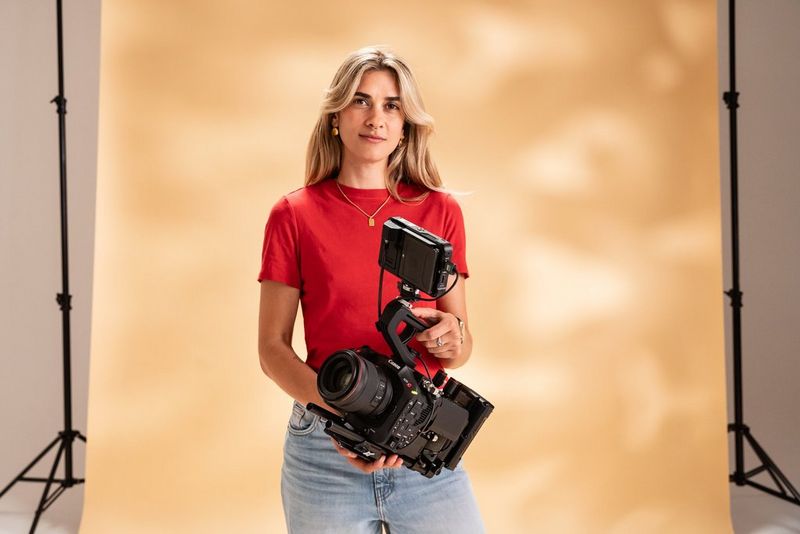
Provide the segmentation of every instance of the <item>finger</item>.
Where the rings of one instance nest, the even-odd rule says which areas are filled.
[[[356,453],[348,449],[347,449],[340,444],[334,440],[337,450],[340,454],[348,458],[357,458],[358,456]]]
[[[347,460],[352,466],[365,473],[370,473],[370,463],[363,460],[359,458],[347,458]]]
[[[444,313],[437,309],[433,308],[419,307],[421,308],[411,308],[412,314],[418,318],[433,320],[434,322],[438,322],[444,314]]]
[[[443,345],[445,342],[445,337],[448,337],[449,331],[450,330],[437,328],[436,330],[430,329],[426,330],[421,333],[417,334],[416,339],[420,342],[429,347],[437,346],[437,339],[441,339]]]
[[[446,345],[452,341],[449,338],[453,336],[443,335],[445,336],[440,336],[432,340],[426,341],[422,343],[427,349],[431,349],[440,348]]]
[[[438,349],[432,349],[427,352],[437,358],[443,359],[453,358],[457,357],[460,352],[458,349],[449,348],[445,347],[442,347]]]
[[[338,453],[342,455],[343,456],[350,458],[355,458],[358,456],[353,452],[348,450],[341,446],[335,439],[331,438],[331,440],[336,448]]]
[[[392,454],[387,460],[385,466],[389,468],[398,468],[403,466],[403,460],[396,454]]]
[[[423,342],[423,346],[431,352],[434,353],[449,350],[454,350],[454,347],[458,347],[460,344],[455,336],[449,334],[447,335],[441,336],[432,341]]]
[[[367,473],[371,473],[379,469],[383,468],[386,460],[386,456],[381,454],[381,457],[374,461],[370,463],[366,463]]]
[[[353,466],[361,471],[365,473],[371,473],[374,469],[374,465],[377,461],[368,461],[363,459],[359,457],[353,458],[347,458],[347,461]]]
[[[416,338],[420,341],[434,341],[438,338],[443,337],[453,331],[454,331],[453,326],[449,321],[442,321],[418,334]],[[455,328],[457,328],[456,324]]]

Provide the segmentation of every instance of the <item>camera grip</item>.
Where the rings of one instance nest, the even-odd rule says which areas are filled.
[[[423,331],[429,327],[413,314],[406,301],[398,298],[389,303],[384,309],[379,320],[376,325],[395,355],[407,366],[414,368],[414,363],[417,353],[407,346],[415,333]],[[398,328],[403,322],[407,326],[398,334]]]

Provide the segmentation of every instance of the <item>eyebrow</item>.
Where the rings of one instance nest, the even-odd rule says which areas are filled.
[[[359,92],[355,92],[355,96],[358,96],[369,99],[373,98],[369,95],[365,93]],[[401,97],[397,96],[393,96],[389,97],[385,97],[387,101],[399,101]]]

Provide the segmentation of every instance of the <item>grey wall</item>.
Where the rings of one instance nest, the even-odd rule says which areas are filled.
[[[61,314],[54,297],[61,291],[59,190],[58,117],[50,101],[58,92],[57,78],[55,1],[1,0],[0,5],[0,490],[63,430],[62,345]],[[68,101],[67,125],[70,261],[70,292],[73,296],[72,325],[74,427],[86,434],[86,418],[91,307],[97,138],[100,0],[64,1],[65,75],[65,95]],[[20,482],[0,500],[0,532],[26,532],[44,484]],[[81,512],[83,491],[82,486],[65,492],[45,513],[38,532],[77,532]],[[83,477],[85,446],[75,446],[75,476]],[[45,476],[54,461],[53,453],[35,469],[35,476]]]
[[[793,0],[738,0],[736,12],[737,88],[740,93],[740,106],[738,116],[740,245],[743,335],[744,420],[756,438],[796,487],[800,489],[800,408],[797,402],[800,373],[800,192],[800,112],[797,99],[800,94],[800,2]],[[726,289],[731,288],[729,121],[727,108],[720,103],[722,183]],[[729,89],[728,62],[728,1],[722,1],[719,6],[720,94]],[[759,526],[743,516],[748,500],[764,493],[748,488],[739,493],[734,487],[733,514],[736,532],[750,532]],[[731,309],[725,297],[729,386],[729,415],[733,421]],[[800,528],[800,508],[778,500],[782,505],[774,513],[785,513],[794,518],[792,530]],[[759,466],[748,449],[746,470]],[[770,480],[763,473],[756,480]]]

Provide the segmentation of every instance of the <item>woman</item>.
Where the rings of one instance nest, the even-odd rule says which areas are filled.
[[[410,343],[424,358],[431,376],[440,368],[456,368],[468,361],[472,347],[466,308],[464,281],[467,277],[463,219],[457,202],[443,190],[441,180],[428,152],[428,140],[432,130],[433,119],[425,112],[415,79],[405,62],[384,48],[370,47],[352,53],[338,70],[328,91],[308,147],[305,186],[283,197],[272,210],[266,227],[260,276],[259,356],[263,371],[295,400],[286,435],[281,489],[287,526],[291,533],[375,533],[383,528],[396,533],[484,532],[466,473],[461,466],[429,479],[402,466],[402,460],[394,454],[368,463],[338,445],[324,433],[318,417],[303,408],[311,402],[335,411],[322,400],[316,388],[316,374],[325,358],[338,350],[366,345],[385,355],[391,351],[375,327],[379,268],[377,260],[383,223],[391,216],[401,216],[448,240],[453,246],[453,257],[461,276],[454,289],[436,302],[417,302],[412,312],[430,326]],[[305,362],[292,350],[291,341],[298,305],[302,304],[307,352]],[[385,276],[381,307],[397,295],[396,278]]]

